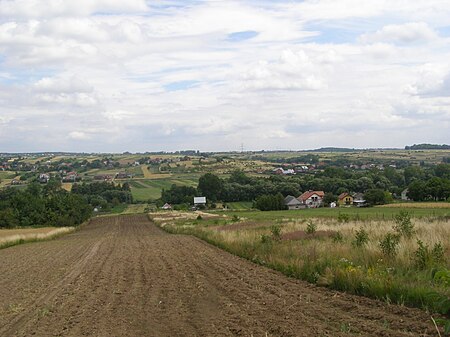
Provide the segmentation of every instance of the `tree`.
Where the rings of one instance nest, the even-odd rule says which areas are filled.
[[[369,189],[364,195],[364,197],[367,203],[371,205],[381,205],[387,203],[387,195],[386,195],[384,190],[380,189]]]
[[[199,192],[204,196],[211,201],[216,201],[221,198],[221,193],[223,185],[223,181],[217,176],[211,173],[207,173],[200,177],[198,187]]]
[[[415,201],[424,201],[427,196],[426,188],[426,184],[424,181],[418,180],[414,180],[416,181],[411,182],[408,187],[408,191],[407,196],[411,199]]]
[[[323,200],[325,206],[329,206],[332,202],[336,202],[338,198],[337,197],[337,196],[332,193],[328,192],[326,193],[325,194]]]
[[[257,198],[255,202],[255,207],[261,211],[282,210],[286,209],[286,206],[284,202],[284,197],[280,194],[282,193],[279,193],[275,195],[263,195]]]

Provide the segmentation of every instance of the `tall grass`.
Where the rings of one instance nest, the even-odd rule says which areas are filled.
[[[241,227],[234,230],[218,230],[212,226],[186,219],[171,222],[164,219],[164,227],[168,232],[192,234],[239,256],[280,271],[289,276],[299,278],[319,285],[404,305],[419,307],[431,311],[450,315],[450,293],[448,276],[439,279],[435,275],[450,275],[450,220],[443,218],[428,219],[424,218],[411,219],[414,229],[412,237],[398,236],[394,220],[376,220],[340,222],[336,219],[319,218],[306,220],[300,219],[267,223],[265,227]],[[278,240],[273,237],[273,223],[281,227],[281,234],[299,231],[305,231],[312,221],[317,231],[332,231],[339,234],[339,240],[335,240],[335,236],[316,237],[311,235],[299,240]],[[399,239],[395,241],[394,251],[387,255],[380,244],[389,232],[391,236]],[[419,267],[416,262],[419,247],[418,240],[428,249],[425,266]],[[436,262],[431,258],[432,250],[437,245],[443,246],[443,258]],[[368,242],[360,245],[355,245],[355,234],[362,230],[367,234]]]
[[[9,236],[5,236],[0,239],[0,249],[2,249],[21,244],[26,243],[42,241],[53,239],[60,236],[64,234],[70,233],[75,231],[76,227],[60,227],[45,233],[36,233],[18,234],[14,234]]]

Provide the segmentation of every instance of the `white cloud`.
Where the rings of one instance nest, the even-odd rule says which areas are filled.
[[[417,71],[416,79],[413,84],[407,86],[405,91],[411,95],[428,96],[450,96],[450,66],[447,64],[433,64],[429,63],[424,65],[420,67]]]
[[[68,134],[69,138],[75,140],[88,140],[92,138],[89,135],[82,131],[73,131]]]
[[[429,27],[426,23],[422,22],[410,22],[412,23],[386,25],[381,29],[373,33],[365,34],[360,37],[360,41],[364,43],[382,42],[405,43],[427,42],[436,39],[437,35],[435,31]]]
[[[322,88],[326,85],[325,74],[327,69],[327,65],[335,60],[334,55],[330,53],[320,56],[315,59],[309,56],[302,50],[295,52],[290,49],[282,50],[279,60],[273,62],[265,61],[261,61],[255,66],[244,74],[243,81],[244,88],[253,89],[287,89],[310,90],[318,90]]]
[[[104,13],[127,13],[142,12],[148,9],[144,0],[129,0],[125,1],[119,0],[79,0],[75,2],[60,0],[46,0],[44,3],[39,0],[7,0],[0,2],[0,17],[13,18],[49,18],[57,16],[83,16],[93,14],[97,12]]]
[[[417,132],[426,119],[426,127],[419,133],[431,141],[449,141],[445,127],[448,123],[450,48],[443,27],[449,24],[450,5],[440,0],[418,0],[406,4],[404,0],[342,0],[308,0],[300,2],[270,1],[171,1],[149,2],[149,8],[141,1],[81,1],[73,4],[60,0],[50,0],[47,7],[37,0],[0,1],[0,134],[16,140],[4,145],[10,150],[44,148],[55,145],[47,139],[61,139],[61,149],[105,151],[168,150],[197,147],[202,150],[237,149],[242,141],[247,148],[308,148],[337,144],[341,146],[401,146],[413,139],[403,128]],[[354,145],[354,137],[346,136],[361,133],[367,134]],[[233,40],[229,34],[240,33],[241,38]]]

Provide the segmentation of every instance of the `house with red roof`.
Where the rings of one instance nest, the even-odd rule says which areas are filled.
[[[346,192],[343,192],[345,193],[341,193],[338,197],[338,200],[339,206],[348,206],[353,205],[353,196]]]
[[[310,191],[305,192],[297,198],[302,204],[306,205],[306,207],[311,208],[316,208],[322,206],[323,202],[324,195],[324,191],[314,191],[310,190]]]

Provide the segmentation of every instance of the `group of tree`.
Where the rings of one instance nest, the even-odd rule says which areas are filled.
[[[113,206],[123,203],[133,203],[133,198],[129,184],[125,182],[121,185],[116,185],[111,182],[95,182],[91,183],[73,184],[71,192],[74,194],[82,196],[92,207],[99,207],[103,210],[107,210]]]
[[[82,196],[68,192],[62,189],[59,182],[55,181],[51,181],[45,186],[35,183],[28,185],[26,189],[9,188],[0,191],[0,228],[20,226],[74,226],[80,224],[86,220],[91,216],[92,208]]]
[[[363,193],[367,201],[372,205],[388,203],[395,197],[399,197],[404,189],[409,189],[408,195],[411,199],[419,201],[428,200],[448,200],[450,196],[450,164],[443,163],[432,167],[409,166],[403,169],[398,169],[391,167],[387,167],[382,170],[376,168],[364,171],[353,171],[338,167],[327,167],[321,172],[314,175],[299,175],[287,177],[282,176],[258,177],[251,177],[239,170],[232,172],[228,178],[223,179],[211,173],[200,176],[198,188],[178,186],[174,185],[169,189],[162,192],[162,201],[172,203],[191,203],[194,196],[205,196],[211,202],[255,201],[262,196],[274,196],[279,193],[284,196],[290,195],[297,196],[307,190],[318,190],[325,191],[327,200],[334,201],[341,192],[356,192]]]

